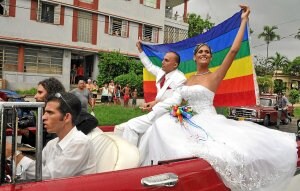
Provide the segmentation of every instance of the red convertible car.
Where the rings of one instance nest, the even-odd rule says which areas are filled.
[[[3,127],[4,121],[1,122],[1,159],[0,168],[1,172],[0,179],[0,190],[7,191],[55,191],[59,190],[70,191],[88,191],[92,190],[111,191],[143,191],[152,190],[159,191],[163,190],[168,191],[221,191],[230,190],[225,186],[220,178],[211,165],[201,158],[191,158],[175,159],[171,161],[162,161],[157,165],[142,167],[138,166],[139,155],[137,148],[112,133],[114,126],[99,127],[104,131],[102,141],[98,144],[103,144],[96,152],[100,152],[101,156],[98,161],[100,165],[98,169],[98,173],[94,174],[72,177],[47,180],[42,180],[41,163],[41,156],[42,146],[38,140],[42,137],[42,123],[41,119],[44,103],[30,102],[21,103],[11,102],[4,102],[0,104],[0,113],[3,120],[3,114],[5,114],[5,109],[13,107],[33,107],[38,108],[37,125],[36,136],[37,134],[37,144],[35,149],[28,151],[36,153],[32,156],[36,158],[36,178],[33,180],[20,180],[13,165],[9,166],[5,158],[5,145],[6,141],[11,140],[14,147],[18,147],[18,129],[15,127],[7,130]],[[299,187],[300,177],[298,169],[293,180],[289,186],[288,190],[297,190]],[[300,155],[299,151],[300,143],[298,141],[298,156]],[[300,159],[298,159],[298,167],[300,167]]]

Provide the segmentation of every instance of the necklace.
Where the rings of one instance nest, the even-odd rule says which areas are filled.
[[[200,76],[210,73],[210,71],[206,71],[206,72],[193,74],[196,76]]]

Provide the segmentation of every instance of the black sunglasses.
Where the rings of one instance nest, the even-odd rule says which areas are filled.
[[[63,101],[67,106],[71,113],[72,110],[70,106],[67,102],[63,97],[61,94],[62,93],[57,92],[56,94],[55,92],[55,97],[57,98],[61,98]]]

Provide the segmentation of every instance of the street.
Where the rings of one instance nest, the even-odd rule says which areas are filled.
[[[296,124],[298,119],[294,117],[293,116],[292,121],[290,124],[286,125],[280,125],[279,130],[281,131],[295,133],[297,132],[297,126]],[[276,129],[275,124],[271,124],[273,125],[269,126],[269,128]]]

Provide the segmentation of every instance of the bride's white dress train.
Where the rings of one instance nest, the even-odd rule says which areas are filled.
[[[282,132],[277,130],[273,130],[251,122],[230,120],[221,115],[217,114],[213,105],[214,93],[202,86],[198,85],[192,86],[183,86],[170,100],[165,103],[158,104],[152,109],[159,114],[151,128],[145,134],[141,140],[140,145],[141,152],[143,153],[143,165],[147,165],[152,162],[156,163],[161,160],[166,160],[185,157],[196,156],[204,159],[209,162],[212,166],[220,175],[225,185],[233,190],[278,190],[282,191],[295,172],[296,168],[297,155],[296,140],[295,134]],[[196,113],[189,122],[185,121],[183,125],[174,117],[167,112],[167,107],[169,103],[180,103],[181,99],[187,100],[189,104]]]

